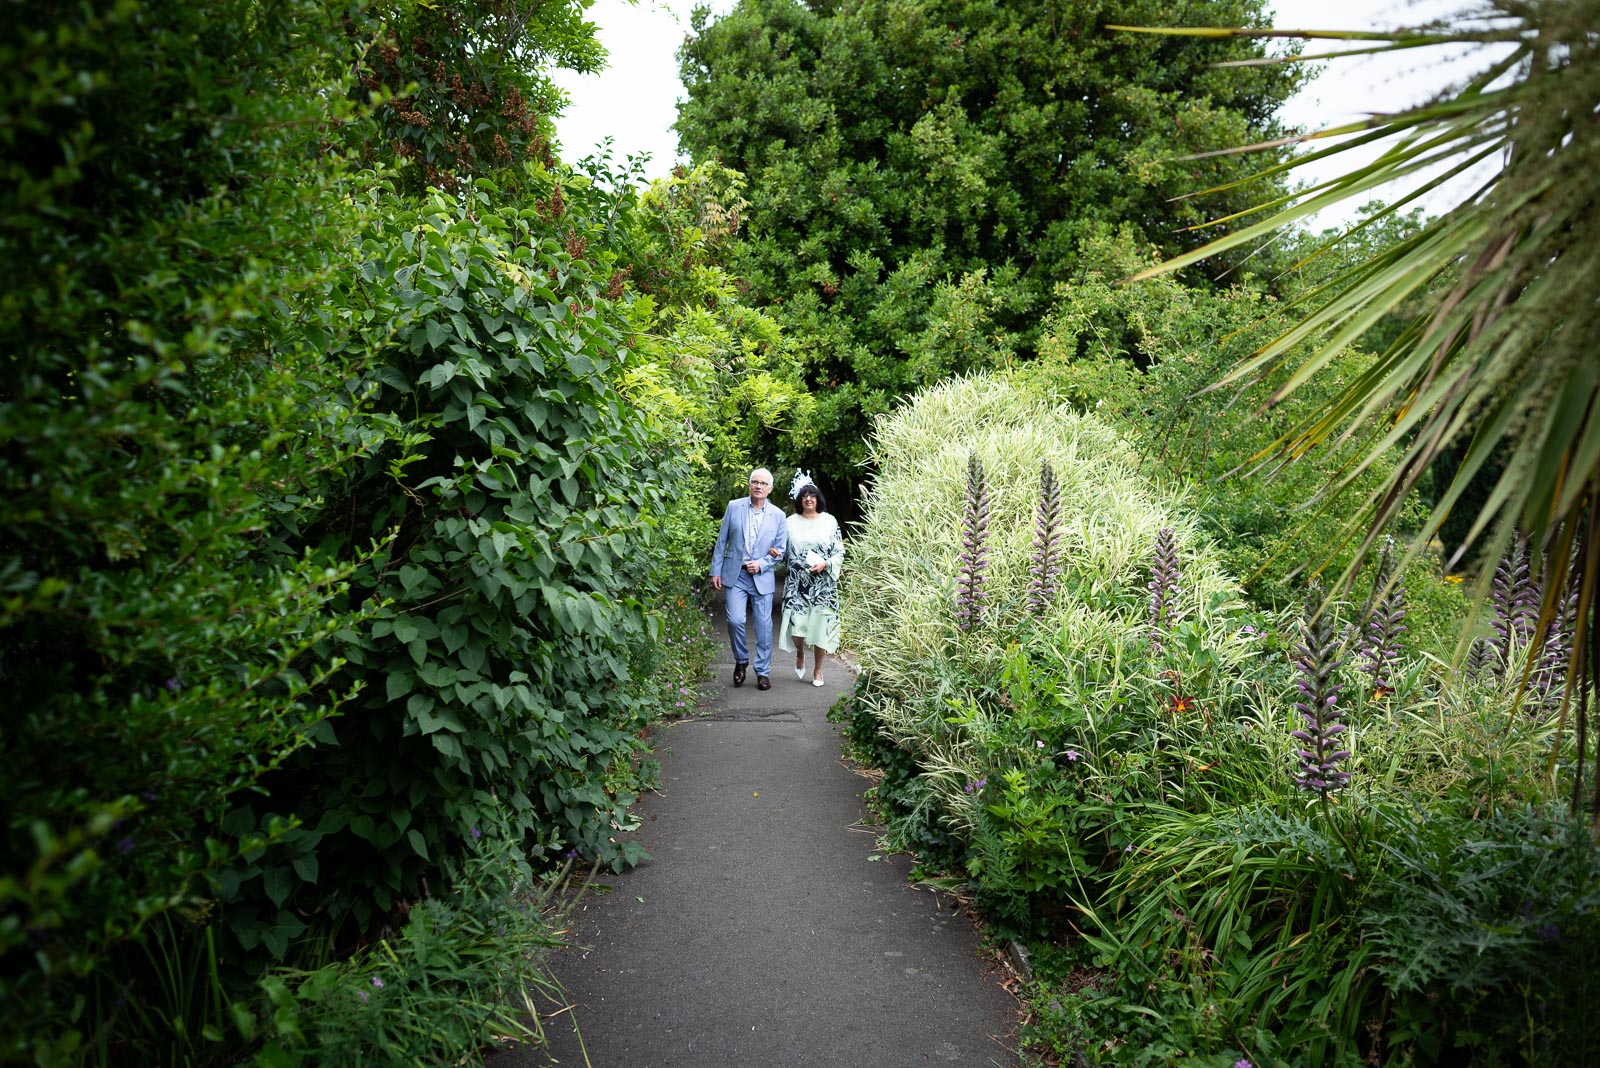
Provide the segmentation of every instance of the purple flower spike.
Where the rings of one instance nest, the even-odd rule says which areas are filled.
[[[1465,668],[1468,677],[1478,681],[1488,681],[1498,676],[1495,646],[1488,638],[1478,637],[1473,640],[1468,653]]]
[[[1578,584],[1572,580],[1573,572],[1568,570],[1568,590],[1561,600],[1554,618],[1541,636],[1538,656],[1530,680],[1530,698],[1547,708],[1553,709],[1561,703],[1566,684],[1574,638],[1577,628]]]
[[[1029,609],[1037,615],[1043,614],[1054,601],[1059,576],[1061,572],[1060,545],[1060,514],[1061,508],[1059,486],[1052,466],[1046,459],[1041,466],[1041,486],[1037,510],[1028,599]]]
[[[1181,574],[1174,533],[1171,528],[1162,528],[1158,533],[1151,564],[1151,578],[1148,584],[1150,592],[1150,645],[1152,653],[1160,653],[1165,633],[1171,628],[1175,603],[1179,597]]]
[[[974,452],[969,456],[967,493],[963,519],[962,546],[957,575],[956,614],[957,626],[963,631],[971,630],[980,620],[986,598],[983,587],[987,577],[988,563],[986,542],[990,505],[983,465]]]
[[[1308,596],[1306,618],[1302,625],[1303,642],[1296,649],[1300,678],[1296,684],[1302,698],[1295,705],[1303,720],[1303,729],[1293,731],[1292,735],[1302,746],[1295,751],[1299,769],[1294,773],[1295,786],[1323,796],[1347,786],[1349,773],[1338,770],[1338,765],[1351,755],[1349,750],[1339,748],[1339,738],[1347,729],[1338,706],[1339,685],[1332,679],[1340,663],[1336,657],[1338,642],[1330,612],[1320,611],[1323,591],[1313,586]]]
[[[1496,636],[1497,672],[1503,675],[1509,665],[1515,648],[1524,645],[1530,640],[1538,618],[1539,591],[1530,574],[1525,541],[1518,539],[1510,551],[1497,565],[1491,592],[1492,623]]]
[[[1408,629],[1403,622],[1406,615],[1404,582],[1396,572],[1395,545],[1393,537],[1386,536],[1378,561],[1373,583],[1373,593],[1366,619],[1364,640],[1360,650],[1361,661],[1360,670],[1371,677],[1373,696],[1383,697],[1395,691],[1391,665],[1400,655],[1400,638]]]

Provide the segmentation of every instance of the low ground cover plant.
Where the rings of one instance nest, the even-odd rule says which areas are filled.
[[[1130,445],[1103,422],[1000,378],[982,377],[943,384],[879,423],[872,448],[880,469],[855,546],[855,580],[844,607],[863,662],[862,685],[845,712],[856,748],[885,772],[875,794],[893,843],[917,851],[924,869],[966,884],[999,931],[1035,945],[1033,1036],[1042,1051],[1101,1063],[1338,1064],[1447,1061],[1569,1063],[1591,1038],[1577,999],[1595,986],[1600,858],[1566,797],[1575,750],[1556,728],[1559,702],[1514,701],[1522,680],[1515,670],[1456,671],[1408,643],[1405,587],[1381,566],[1345,597],[1307,591],[1303,604],[1266,611],[1244,598],[1178,493],[1142,475]],[[1561,640],[1505,626],[1516,598],[1494,613],[1510,643]]]

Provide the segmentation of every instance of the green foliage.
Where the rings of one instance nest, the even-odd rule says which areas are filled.
[[[8,373],[0,385],[0,677],[15,697],[0,765],[0,1061],[232,1064],[270,1035],[269,1063],[369,1040],[396,1064],[446,1044],[451,1063],[483,1041],[542,923],[531,909],[512,943],[497,940],[507,885],[519,857],[581,852],[621,868],[640,853],[610,841],[636,784],[649,778],[639,728],[680,696],[696,661],[660,647],[668,633],[702,649],[704,619],[678,583],[710,536],[675,423],[628,393],[633,322],[622,310],[620,219],[636,198],[608,176],[546,165],[537,143],[542,73],[521,64],[596,56],[579,4],[331,7],[320,3],[192,5],[128,0],[96,9],[25,10],[3,44],[7,189],[0,201],[0,255],[19,283],[0,296]],[[386,939],[409,978],[417,1020],[320,998],[373,962],[329,958]],[[376,121],[358,113],[354,77],[408,78],[441,141],[400,129],[379,85]],[[339,146],[400,161],[397,176],[352,171]],[[520,129],[511,168],[483,148],[506,123]],[[275,966],[273,1020],[261,1026],[255,978]],[[424,159],[456,193],[416,195]],[[495,857],[469,859],[497,820]],[[463,872],[459,895],[428,893]]]
[[[1554,806],[1539,808],[1520,806],[1498,811],[1486,820],[1405,812],[1389,816],[1380,846],[1386,862],[1361,919],[1387,987],[1407,1000],[1396,1013],[1398,1027],[1385,1036],[1393,1049],[1411,1046],[1419,1057],[1442,1059],[1451,1048],[1481,1043],[1513,1050],[1528,1064],[1560,1064],[1580,1062],[1595,1040],[1595,1028],[1584,1007],[1591,1002],[1600,978],[1600,857],[1582,822]]]
[[[1203,797],[1210,788],[1183,760],[1162,753],[1158,731],[1181,699],[1191,714],[1225,719],[1246,697],[1254,654],[1262,619],[1247,615],[1209,553],[1194,544],[1195,523],[1137,473],[1132,456],[1104,424],[996,378],[975,378],[932,389],[879,426],[872,453],[881,475],[868,496],[868,517],[853,544],[853,576],[841,608],[869,681],[856,701],[872,720],[856,724],[857,739],[906,750],[879,791],[880,801],[894,797],[911,840],[935,840],[929,821],[973,845],[964,862],[982,901],[1025,930],[1041,902],[1059,897],[1124,841],[1081,829],[1090,812],[1077,778],[1098,765],[1129,789]],[[971,631],[956,628],[953,586],[961,540],[959,521],[968,455],[983,457],[991,499],[989,610]],[[1037,616],[1026,605],[1034,503],[1041,460],[1048,458],[1059,474],[1065,567],[1056,604]],[[1178,529],[1186,579],[1171,608],[1172,634],[1159,656],[1150,650],[1145,562],[1162,527]]]
[[[1600,569],[1600,546],[1589,519],[1600,505],[1600,391],[1583,326],[1592,315],[1600,227],[1590,177],[1600,156],[1595,127],[1572,117],[1592,114],[1600,97],[1600,43],[1591,30],[1600,17],[1597,0],[1531,6],[1499,1],[1425,25],[1382,32],[1321,31],[1310,36],[1362,42],[1369,53],[1463,52],[1471,75],[1435,97],[1378,119],[1316,135],[1360,134],[1292,162],[1291,167],[1370,145],[1383,150],[1298,196],[1282,197],[1276,185],[1285,169],[1269,159],[1256,209],[1267,215],[1143,273],[1171,271],[1257,243],[1320,209],[1381,188],[1389,205],[1366,223],[1399,213],[1410,201],[1480,163],[1499,160],[1474,195],[1399,242],[1378,248],[1306,295],[1296,319],[1227,373],[1227,381],[1267,378],[1281,400],[1321,377],[1353,342],[1401,308],[1414,313],[1369,368],[1280,426],[1269,451],[1285,459],[1345,444],[1348,426],[1372,430],[1364,459],[1392,465],[1377,494],[1353,490],[1341,539],[1359,539],[1364,551],[1415,502],[1411,490],[1429,474],[1450,474],[1412,540],[1410,555],[1420,554],[1448,516],[1475,502],[1471,526],[1451,533],[1463,548],[1482,538],[1481,557],[1493,561],[1525,537],[1536,559],[1549,553],[1540,617],[1554,620],[1569,592],[1578,592],[1577,617],[1592,629],[1600,606],[1587,579]],[[1165,28],[1151,32],[1233,40],[1271,38],[1275,31],[1246,28],[1203,30]],[[1569,674],[1592,691],[1600,681],[1600,664],[1576,651]],[[1327,491],[1340,496],[1355,489],[1342,467]],[[1488,601],[1492,573],[1482,568],[1474,604]]]
[[[543,951],[557,944],[547,920],[551,883],[537,881],[514,832],[515,820],[504,809],[485,812],[486,824],[457,858],[442,867],[443,893],[416,901],[391,934],[348,957],[311,971],[276,969],[260,980],[270,1014],[248,1025],[261,1032],[265,1043],[253,1062],[262,1068],[309,1065],[366,1066],[457,1064],[510,1037],[536,1042],[540,1038],[532,993],[554,983],[540,968]]]
[[[358,130],[358,145],[367,161],[394,166],[399,187],[415,196],[432,187],[454,192],[468,187],[476,175],[492,175],[509,182],[525,160],[554,167],[552,118],[564,99],[546,72],[554,65],[589,74],[601,68],[605,54],[583,14],[586,3],[527,0],[440,5],[420,0],[398,0],[363,11],[349,32],[363,44],[359,83],[363,99],[374,102],[375,127]]]
[[[630,754],[648,713],[628,684],[630,650],[649,641],[645,606],[629,592],[651,577],[654,529],[681,466],[655,439],[649,417],[627,406],[609,382],[623,349],[619,318],[599,292],[607,253],[570,254],[583,218],[544,219],[535,211],[498,210],[495,189],[481,178],[468,204],[436,196],[412,212],[389,211],[362,236],[360,271],[323,297],[342,325],[363,460],[329,488],[330,504],[299,536],[329,559],[341,559],[371,536],[393,530],[395,541],[354,573],[359,596],[383,603],[371,624],[343,631],[327,650],[348,660],[343,675],[368,688],[327,741],[267,783],[270,795],[250,807],[263,824],[277,811],[298,811],[321,832],[310,873],[281,851],[224,895],[224,903],[293,899],[366,924],[417,893],[421,880],[500,802],[513,812],[512,832],[551,854],[574,848],[620,866],[639,854],[611,842],[611,828],[631,798],[606,793],[606,771],[618,754]]]
[[[1330,603],[1329,632],[1347,636],[1335,658],[1351,784],[1336,797],[1310,802],[1294,787],[1298,621],[1250,610],[1234,593],[1201,526],[1168,491],[1141,475],[1134,453],[1104,424],[1011,379],[973,378],[931,389],[879,425],[872,452],[880,471],[854,551],[856,584],[844,607],[863,667],[863,685],[847,709],[851,742],[885,773],[873,793],[893,845],[917,850],[923,870],[964,881],[1000,932],[1030,938],[1041,963],[1033,1038],[1096,1063],[1339,1064],[1435,1061],[1457,1051],[1478,1063],[1556,1063],[1588,1038],[1587,1026],[1534,975],[1583,971],[1577,990],[1593,986],[1593,876],[1600,854],[1577,822],[1551,817],[1543,806],[1570,787],[1542,770],[1556,736],[1555,714],[1511,715],[1516,681],[1462,679],[1428,656],[1403,652],[1378,690],[1355,656],[1361,601]],[[992,611],[970,632],[957,631],[951,587],[957,570],[965,457],[982,455],[993,507]],[[1036,614],[1025,607],[1031,518],[1041,457],[1061,473],[1065,567],[1057,603]],[[1152,643],[1148,560],[1161,527],[1173,528],[1178,549],[1172,624]],[[1485,956],[1458,989],[1453,956],[1483,949]],[[1414,967],[1437,947],[1441,971],[1424,976]]]
[[[700,12],[679,55],[687,94],[677,125],[683,147],[697,160],[718,160],[748,176],[749,233],[736,247],[732,265],[794,337],[806,381],[818,392],[819,447],[805,461],[836,484],[854,486],[870,422],[901,398],[948,375],[992,368],[1035,350],[1037,318],[1055,284],[1073,275],[1082,241],[1122,222],[1174,252],[1197,242],[1182,229],[1226,208],[1180,198],[1247,173],[1230,155],[1188,156],[1277,132],[1272,113],[1299,80],[1283,66],[1219,71],[1211,63],[1260,55],[1251,45],[1161,41],[1110,33],[1108,22],[1261,19],[1264,5],[1248,0],[1200,6],[1159,3],[959,3],[942,0],[867,0],[851,4],[804,5],[794,0],[745,0],[717,21]]]
[[[816,442],[815,401],[802,382],[791,344],[772,315],[751,305],[744,296],[748,286],[730,273],[724,261],[736,241],[746,213],[742,175],[714,163],[704,163],[652,183],[629,207],[619,224],[623,262],[613,279],[627,305],[633,350],[638,354],[621,385],[631,400],[682,428],[680,447],[707,477],[697,485],[695,506],[709,517],[719,513],[727,482],[742,486],[751,467],[777,463]],[[697,553],[714,537],[714,527],[698,536]],[[785,443],[777,455],[766,454],[776,435]]]
[[[239,828],[226,819],[234,799],[319,736],[356,686],[331,680],[341,664],[315,650],[373,609],[348,600],[347,580],[369,550],[364,542],[337,564],[274,551],[269,535],[281,514],[313,506],[321,473],[350,455],[338,439],[303,433],[313,420],[336,429],[334,369],[317,358],[318,326],[293,310],[325,277],[325,256],[354,230],[336,157],[308,173],[319,129],[342,120],[343,78],[321,70],[346,56],[331,10],[321,3],[124,3],[63,8],[15,7],[2,43],[6,191],[0,195],[0,260],[15,283],[0,295],[0,330],[6,367],[0,397],[0,671],[12,708],[1,727],[0,1058],[75,1059],[110,1020],[84,997],[86,980],[113,958],[188,954],[171,946],[175,911],[202,912],[217,874],[293,831],[292,819]]]
[[[1297,604],[1304,575],[1319,568],[1342,573],[1354,554],[1339,538],[1348,516],[1321,499],[1325,485],[1348,467],[1369,442],[1358,434],[1344,448],[1323,450],[1271,468],[1272,478],[1262,477],[1260,458],[1286,421],[1299,418],[1370,367],[1371,357],[1352,349],[1287,401],[1269,406],[1271,391],[1263,384],[1207,391],[1210,384],[1284,325],[1284,304],[1251,281],[1225,291],[1202,290],[1165,277],[1128,287],[1118,281],[1150,261],[1150,252],[1126,233],[1087,245],[1084,256],[1094,264],[1073,284],[1060,286],[1044,325],[1039,361],[1017,372],[1020,382],[1112,422],[1137,448],[1142,472],[1182,490],[1229,572],[1239,576],[1252,601],[1277,609]],[[1454,585],[1445,581],[1435,555],[1411,560],[1405,578],[1417,611],[1410,624],[1422,647],[1446,659],[1456,649],[1466,605]],[[1376,493],[1392,467],[1381,460],[1355,478],[1357,490]]]

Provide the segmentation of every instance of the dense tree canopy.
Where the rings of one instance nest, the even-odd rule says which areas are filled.
[[[800,356],[819,397],[819,430],[837,451],[818,459],[826,473],[840,479],[861,459],[864,422],[912,389],[946,375],[1032,354],[1037,321],[1055,285],[1074,276],[1083,239],[1120,225],[1174,253],[1200,242],[1187,228],[1237,206],[1227,194],[1201,203],[1175,199],[1242,174],[1235,157],[1186,157],[1277,132],[1273,113],[1297,82],[1284,66],[1220,71],[1211,64],[1261,54],[1254,44],[1122,36],[1104,29],[1112,22],[1179,23],[1264,21],[1264,5],[1255,0],[1207,4],[1014,3],[896,0],[804,5],[793,0],[748,0],[714,23],[701,11],[680,54],[687,94],[677,125],[683,146],[698,159],[714,157],[748,175],[748,234],[733,260],[760,297],[780,306],[806,345]]]

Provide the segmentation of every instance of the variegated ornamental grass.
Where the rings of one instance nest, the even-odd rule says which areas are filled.
[[[880,420],[871,446],[879,473],[865,497],[865,521],[851,543],[851,566],[842,606],[847,635],[869,681],[860,697],[889,739],[916,755],[923,776],[947,806],[941,818],[958,831],[968,824],[975,799],[965,788],[1018,727],[1001,699],[1012,645],[1020,644],[1054,690],[1041,703],[1085,714],[1087,737],[1098,736],[1113,710],[1143,703],[1140,719],[1170,735],[1170,744],[1210,750],[1216,732],[1247,724],[1252,739],[1249,763],[1216,768],[1209,775],[1242,777],[1227,794],[1237,801],[1254,795],[1246,780],[1270,791],[1287,785],[1291,767],[1287,733],[1294,728],[1288,657],[1265,657],[1230,576],[1223,572],[1183,500],[1141,476],[1129,447],[1099,419],[1047,401],[1004,377],[950,379]],[[1500,704],[1504,694],[1445,680],[1440,663],[1408,657],[1394,664],[1393,692],[1375,696],[1360,686],[1360,708],[1348,737],[1356,772],[1368,767],[1386,789],[1406,785],[1437,796],[1472,774],[1452,711]],[[969,458],[975,452],[984,465],[989,493],[987,604],[980,625],[964,633],[956,625],[956,589]],[[1050,460],[1061,494],[1061,576],[1053,606],[1038,616],[1028,600],[1041,461]],[[1173,528],[1183,574],[1163,654],[1149,650],[1149,567],[1163,527]],[[1501,737],[1499,758],[1525,772],[1535,762],[1543,725],[1531,720]],[[1185,714],[1164,716],[1166,701],[1184,698]],[[1274,623],[1283,634],[1293,633],[1298,625],[1288,617]],[[1084,770],[1099,776],[1109,771],[1087,759]],[[1366,735],[1384,742],[1371,750]]]
[[[994,710],[978,710],[953,726],[950,706],[968,704],[973,679],[999,686],[1010,644],[1021,640],[1051,671],[1061,695],[1091,713],[1160,689],[1162,682],[1147,649],[1149,564],[1159,531],[1173,528],[1184,564],[1184,583],[1170,616],[1173,625],[1195,624],[1216,664],[1209,673],[1211,704],[1235,702],[1240,667],[1252,654],[1252,640],[1229,615],[1241,607],[1234,584],[1198,536],[1196,519],[1176,499],[1140,475],[1130,450],[1114,431],[1093,417],[1051,403],[1000,377],[950,379],[878,422],[871,448],[879,473],[865,497],[865,523],[851,545],[852,567],[842,606],[846,631],[872,683],[867,699],[889,736],[919,756],[958,825],[973,799],[965,789],[996,731],[987,728]],[[976,453],[985,468],[990,499],[987,602],[979,624],[965,633],[956,626],[956,594],[969,457]],[[1037,616],[1029,605],[1035,514],[1044,459],[1055,469],[1061,501],[1060,578],[1052,607]]]
[[[852,545],[852,576],[843,608],[855,649],[886,683],[923,676],[931,663],[955,655],[953,617],[954,576],[961,547],[961,516],[969,456],[975,452],[985,465],[991,498],[989,600],[984,625],[961,649],[963,657],[994,658],[996,630],[1016,627],[1031,616],[1026,603],[1041,459],[1050,459],[1057,473],[1062,500],[1064,592],[1039,624],[1080,628],[1109,604],[1112,626],[1139,622],[1146,566],[1159,529],[1172,525],[1188,558],[1186,599],[1178,608],[1178,619],[1204,617],[1206,605],[1233,594],[1233,583],[1195,543],[1195,521],[1139,475],[1131,452],[1110,428],[1065,406],[1054,407],[997,377],[955,379],[925,392],[878,424],[870,450],[879,474],[865,496],[866,523]]]

